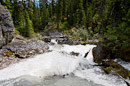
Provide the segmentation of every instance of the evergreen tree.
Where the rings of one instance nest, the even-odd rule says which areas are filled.
[[[29,15],[26,9],[25,11],[25,15],[24,13],[25,19],[25,25],[24,32],[24,36],[29,37],[33,37],[34,35],[34,31],[33,27],[32,22],[29,17]]]
[[[43,29],[46,25],[48,21],[48,9],[46,7],[46,1],[44,0],[42,2],[41,15],[41,19],[42,27]]]
[[[55,14],[55,0],[53,0],[51,1],[52,9],[52,16],[56,15]]]
[[[80,0],[79,5],[80,13],[81,21],[81,25],[85,25],[86,27],[86,16],[85,11],[83,5],[83,0]]]
[[[52,3],[50,3],[49,8],[49,17],[51,18],[53,16],[52,11]]]
[[[18,21],[17,25],[24,27],[25,25],[24,10],[25,10],[25,9],[22,2],[20,0],[19,4],[18,8],[19,6],[17,17],[18,15],[18,20],[17,18]]]
[[[14,0],[13,3],[13,11],[12,16],[14,24],[14,25],[18,25],[18,18],[19,20],[18,16],[19,12],[18,13],[19,7],[17,0]]]
[[[59,29],[59,25],[61,21],[62,17],[62,0],[58,0],[56,4],[56,19],[57,25],[57,29]]]
[[[34,6],[33,13],[33,23],[34,31],[36,31],[36,32],[40,30],[41,30],[40,27],[41,26],[40,23],[41,25],[40,17],[41,19],[40,14],[40,10],[38,6],[38,5],[35,4]],[[35,1],[34,3],[36,3]]]
[[[29,16],[32,21],[33,15],[33,11],[34,5],[32,1],[30,0],[28,0],[28,8],[27,8],[29,15]]]

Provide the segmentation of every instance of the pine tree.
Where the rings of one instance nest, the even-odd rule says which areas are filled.
[[[22,2],[20,0],[19,4],[18,8],[19,6],[18,12],[18,16],[17,14],[18,18],[18,22],[17,25],[21,26],[22,27],[26,26],[25,25],[24,10],[25,9]]]
[[[17,0],[14,0],[13,3],[13,9],[12,16],[14,24],[14,25],[18,25],[18,17],[19,11],[18,13],[19,7]]]
[[[24,30],[24,36],[29,37],[33,37],[34,35],[34,31],[33,27],[32,22],[29,17],[29,15],[26,9],[25,11],[25,15],[24,13],[25,17],[25,24],[26,22]]]
[[[56,19],[57,25],[57,29],[59,29],[59,25],[62,19],[62,8],[63,4],[62,6],[62,0],[58,0],[56,4]]]
[[[46,6],[46,1],[44,0],[42,2],[41,15],[41,19],[42,27],[43,29],[46,25],[48,21],[48,16],[47,11],[48,13]]]
[[[55,14],[55,0],[53,0],[51,1],[52,7],[52,16],[56,15]]]
[[[52,3],[50,3],[49,8],[49,16],[51,19],[53,15],[52,12]]]
[[[34,6],[33,13],[33,23],[34,31],[36,32],[40,30],[39,28],[40,28],[41,21],[40,20],[41,16],[40,18],[41,14],[40,16],[40,7],[39,9],[38,5],[35,4]],[[34,3],[36,3],[35,1]]]
[[[85,11],[83,5],[83,0],[80,0],[79,6],[80,10],[81,17],[82,17],[81,21],[81,25],[85,25],[86,27],[86,16]]]
[[[33,11],[34,5],[31,0],[28,0],[28,8],[27,8],[29,15],[29,16],[32,21],[33,15]]]

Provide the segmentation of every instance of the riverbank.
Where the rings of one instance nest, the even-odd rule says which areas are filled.
[[[39,54],[41,54],[47,51],[49,47],[48,46],[44,41],[32,39],[28,40],[22,39],[23,40],[18,39],[14,39],[12,42],[7,45],[3,46],[1,50],[0,48],[0,69],[6,68],[7,67],[11,64],[17,63],[18,62],[23,59],[25,59],[32,56]]]
[[[27,86],[34,86],[32,85],[38,86],[36,85],[41,86],[49,86],[56,85],[56,86],[60,85],[66,86],[68,83],[68,86],[70,86],[74,85],[74,83],[70,83],[72,82],[75,82],[76,79],[80,84],[82,81],[82,84],[78,85],[77,83],[78,86],[82,86],[86,85],[91,86],[126,86],[124,82],[118,77],[114,75],[110,74],[109,75],[104,73],[101,68],[102,67],[96,66],[92,66],[97,64],[94,62],[93,61],[92,48],[97,46],[93,45],[69,45],[65,44],[61,45],[57,44],[52,45],[49,45],[49,52],[46,52],[42,54],[31,57],[33,58],[28,58],[23,60],[8,67],[4,69],[0,70],[0,81],[2,81],[2,84],[1,82],[0,86],[4,86],[5,84],[9,86],[13,85],[11,84],[18,86],[25,86],[27,83],[28,85]],[[72,55],[71,52],[79,53],[79,55]],[[84,58],[84,56],[86,52],[89,52],[86,58]],[[73,80],[71,82],[70,82],[70,80]],[[25,76],[26,74],[27,76],[27,77]],[[42,82],[37,82],[40,81]]]

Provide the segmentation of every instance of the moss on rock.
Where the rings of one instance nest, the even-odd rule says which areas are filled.
[[[4,50],[0,50],[0,55],[3,57],[9,57],[13,55],[14,55],[14,53],[6,49],[2,49]]]
[[[102,65],[102,67],[104,71],[108,74],[112,72],[114,72],[120,75],[125,78],[130,77],[130,71],[126,69],[116,62],[112,61],[106,61],[102,62],[103,67]]]

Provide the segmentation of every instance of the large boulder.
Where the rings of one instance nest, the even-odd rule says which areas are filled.
[[[40,54],[48,50],[48,48],[49,48],[47,44],[42,41],[38,40],[27,40],[29,41],[25,40],[15,40],[9,44],[2,47],[2,49],[0,49],[0,69],[2,69],[10,65],[11,64],[15,63],[25,58],[27,58],[31,56],[33,56],[37,54]]]
[[[102,44],[98,44],[97,47],[93,48],[92,52],[93,50],[94,61],[98,63],[99,63],[106,59],[114,59],[114,57],[113,53],[110,48]]]
[[[93,52],[94,60],[95,62],[99,63],[104,60],[107,59],[107,60],[111,60],[117,58],[121,59],[125,61],[128,61],[129,63],[130,59],[130,52],[129,54],[130,50],[130,47],[119,47],[115,49],[113,47],[109,47],[105,45],[107,44],[99,43],[98,43],[97,47],[93,48]]]
[[[15,57],[21,58],[25,58],[36,55],[36,54],[40,54],[43,53],[49,49],[48,45],[42,41],[40,40],[27,40],[29,41],[21,40],[16,40],[14,41],[10,44],[7,45],[2,48],[3,49],[5,49],[9,50],[15,54]]]
[[[7,45],[6,44],[12,41],[13,37],[14,29],[14,25],[11,19],[11,15],[10,14],[6,8],[2,7],[2,5],[0,5],[0,49],[3,45]]]

